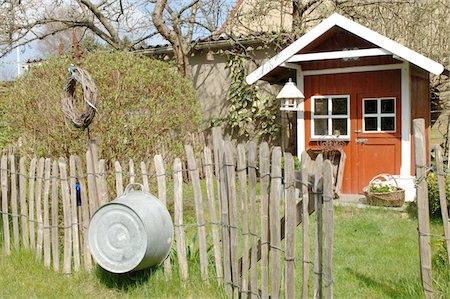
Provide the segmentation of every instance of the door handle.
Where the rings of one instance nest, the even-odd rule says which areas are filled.
[[[356,141],[357,144],[368,144],[368,139],[366,138],[357,138]]]
[[[360,129],[356,130],[355,129],[354,133],[361,133],[363,131]]]

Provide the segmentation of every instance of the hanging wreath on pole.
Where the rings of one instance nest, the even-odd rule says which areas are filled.
[[[77,128],[83,129],[88,128],[94,117],[97,110],[96,105],[98,104],[97,99],[97,89],[95,84],[88,72],[71,64],[69,68],[69,75],[65,83],[62,95],[62,110],[66,118]],[[83,95],[84,109],[80,112],[76,105],[76,96],[75,98],[77,82],[81,87]]]

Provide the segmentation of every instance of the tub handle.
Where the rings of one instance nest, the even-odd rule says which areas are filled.
[[[131,191],[136,191],[135,185],[136,186],[140,186],[140,189],[143,193],[144,191],[144,186],[142,184],[138,183],[131,183],[127,185],[125,189],[123,194],[125,195],[126,194],[130,192]]]

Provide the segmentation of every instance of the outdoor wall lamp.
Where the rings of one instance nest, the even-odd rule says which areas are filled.
[[[302,92],[298,89],[296,85],[292,80],[290,77],[289,80],[284,86],[276,97],[277,99],[281,100],[280,110],[285,111],[298,111],[299,109],[300,102],[305,98]]]

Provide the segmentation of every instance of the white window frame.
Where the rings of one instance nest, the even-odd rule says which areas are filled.
[[[395,133],[397,130],[397,117],[396,110],[397,98],[395,97],[384,97],[382,98],[366,98],[362,99],[362,111],[363,109],[362,124],[363,132],[366,133],[380,133],[384,132],[389,133]],[[384,131],[381,130],[381,117],[394,117],[394,130]],[[381,101],[384,100],[391,100],[393,99],[394,101],[394,113],[381,113]],[[375,131],[366,131],[365,124],[365,119],[366,115],[368,117],[377,117],[377,130]],[[377,113],[366,114],[365,111],[365,101],[367,101],[368,100],[377,100]]]
[[[322,96],[315,96],[311,97],[311,140],[335,139],[337,138],[341,140],[350,140],[350,134],[351,130],[350,123],[350,95],[326,95]],[[338,137],[334,135],[316,135],[314,131],[315,123],[315,119],[330,119],[328,120],[337,119],[347,119],[347,135],[341,135]],[[332,98],[347,98],[347,114],[337,115],[332,115]],[[316,99],[328,99],[328,110],[327,115],[315,115],[315,103]],[[332,121],[328,121],[328,132],[332,132]]]

